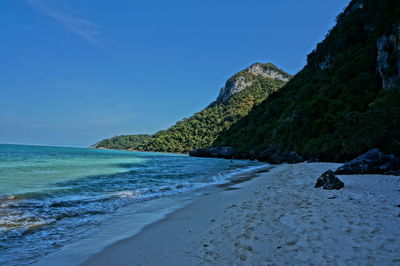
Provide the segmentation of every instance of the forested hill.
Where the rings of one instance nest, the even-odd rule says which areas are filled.
[[[167,130],[162,130],[149,137],[144,138],[142,142],[132,142],[132,146],[126,141],[128,136],[119,136],[99,142],[96,147],[119,149],[131,149],[145,151],[178,152],[182,153],[197,148],[210,147],[220,133],[227,130],[236,122],[248,114],[254,106],[258,105],[272,93],[283,87],[292,76],[272,64],[256,63],[228,79],[225,86],[221,90],[217,100],[201,111],[189,118],[183,119]]]
[[[136,135],[123,135],[117,136],[107,139],[100,141],[94,145],[92,146],[95,148],[118,149],[127,150],[137,150],[139,145],[143,143],[146,139],[150,137],[150,135],[144,134],[138,134]]]
[[[399,90],[400,70],[400,0],[353,0],[347,8],[337,18],[337,24],[329,33],[324,41],[308,56],[307,65],[285,86],[253,109],[249,115],[242,119],[218,137],[212,146],[233,146],[238,156],[251,156],[268,148],[278,152],[295,151],[301,155],[317,157],[323,160],[336,161],[347,160],[376,147],[385,152],[400,155],[400,94]]]

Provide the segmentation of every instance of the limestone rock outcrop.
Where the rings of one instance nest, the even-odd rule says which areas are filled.
[[[289,81],[291,76],[270,63],[265,64],[259,63],[255,63],[246,69],[236,74],[229,79],[227,81],[225,85],[221,90],[216,102],[225,102],[229,100],[233,95],[253,85],[254,79],[253,77],[257,76],[261,76],[265,78],[277,79],[285,82]]]

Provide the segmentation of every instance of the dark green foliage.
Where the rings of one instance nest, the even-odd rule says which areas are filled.
[[[231,81],[240,76],[245,78],[246,82],[251,82],[252,84],[241,91],[235,94],[225,102],[219,101],[215,101],[206,108],[191,117],[178,122],[169,129],[160,131],[151,136],[145,135],[139,135],[117,136],[113,138],[104,140],[94,146],[98,148],[100,147],[112,149],[128,149],[146,151],[175,152],[184,153],[196,148],[210,147],[220,133],[229,129],[237,121],[247,115],[254,106],[259,104],[269,96],[273,92],[284,86],[287,82],[277,79],[275,79],[249,73],[247,68],[230,78]],[[264,70],[268,69],[278,72],[285,78],[292,77],[272,64],[262,64],[258,63]]]
[[[128,150],[136,150],[138,149],[138,145],[150,137],[150,135],[142,134],[140,135],[126,135],[116,136],[112,138],[103,140],[94,145],[95,148],[120,149]]]
[[[139,150],[150,151],[179,152],[183,153],[193,149],[199,148],[210,147],[220,133],[230,128],[237,121],[248,114],[252,108],[260,103],[267,98],[270,94],[283,86],[285,82],[279,80],[253,75],[247,72],[243,71],[233,77],[240,75],[245,77],[247,81],[252,80],[252,85],[238,93],[233,95],[227,102],[214,102],[206,108],[187,119],[180,121],[170,128],[166,130],[162,130],[158,132],[151,137],[145,140],[143,144],[139,146]]]
[[[385,34],[392,33],[400,22],[400,1],[386,0],[366,0],[364,1],[353,1],[350,5],[338,18],[338,23],[327,36],[308,57],[308,64],[288,84],[253,109],[249,115],[221,134],[213,146],[230,145],[235,147],[241,155],[250,155],[272,146],[281,151],[296,151],[304,155],[318,157],[323,160],[338,161],[349,159],[376,146],[385,152],[400,154],[400,96],[399,88],[388,91],[382,89],[382,81],[377,71],[377,38]],[[351,8],[358,3],[364,3],[363,9]],[[387,71],[394,72],[392,68]]]
[[[284,82],[251,74],[245,71],[240,72],[231,78],[241,75],[246,79],[254,81],[251,86],[233,96],[226,102],[215,102],[190,118],[182,120],[169,129],[160,131],[154,135],[131,144],[124,136],[106,140],[108,148],[130,148],[148,151],[184,152],[196,148],[206,148],[212,146],[233,146],[241,157],[251,156],[269,147],[274,147],[278,152],[295,151],[306,156],[318,157],[322,160],[339,161],[350,159],[372,148],[378,148],[385,152],[400,155],[400,88],[382,89],[382,78],[378,72],[377,58],[378,54],[377,45],[378,38],[390,34],[395,34],[400,24],[400,0],[353,0],[343,13],[338,16],[336,25],[327,36],[307,58],[307,65],[283,88]],[[389,57],[387,61],[388,67],[384,69],[383,76],[391,77],[398,75],[399,55],[392,43],[383,48]],[[266,64],[262,66],[278,70],[275,66]]]

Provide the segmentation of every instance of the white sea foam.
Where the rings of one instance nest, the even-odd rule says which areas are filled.
[[[139,191],[119,191],[115,193],[112,193],[120,198],[138,198],[143,194]]]
[[[194,158],[172,155],[80,149],[32,146],[0,145],[0,161],[4,167],[0,167],[0,222],[6,229],[2,229],[2,236],[7,236],[6,230],[12,227],[19,231],[30,230],[28,234],[10,237],[1,243],[5,248],[0,260],[0,264],[8,264],[10,259],[28,263],[44,255],[43,252],[51,251],[67,242],[72,242],[89,235],[100,225],[121,208],[145,202],[151,203],[156,199],[197,189],[205,186],[227,182],[235,174],[256,169],[248,165],[260,165],[254,162],[236,160],[232,162],[220,159]]]

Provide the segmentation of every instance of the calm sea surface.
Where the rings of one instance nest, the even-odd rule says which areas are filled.
[[[17,145],[0,145],[0,265],[26,264],[35,261],[69,243],[91,235],[95,227],[108,219],[119,208],[147,200],[189,191],[213,183],[220,183],[237,171],[259,166],[259,163],[247,161],[199,158],[192,158],[187,156],[156,153],[149,153],[72,148]]]

